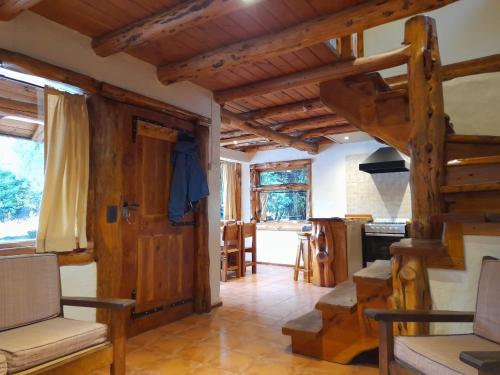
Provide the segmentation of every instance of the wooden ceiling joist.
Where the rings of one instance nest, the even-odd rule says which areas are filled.
[[[21,117],[37,119],[38,117],[38,106],[35,104],[18,101],[0,97],[0,113],[5,116],[10,116],[8,115],[17,116],[21,116]]]
[[[302,101],[287,104],[259,109],[243,113],[242,115],[249,120],[257,120],[270,118],[282,116],[297,113],[305,113],[319,109],[324,108],[323,104],[319,98],[316,98],[308,100]]]
[[[239,0],[191,0],[182,2],[176,6],[159,12],[116,30],[93,39],[92,44],[94,50],[98,55],[103,57],[138,46],[153,39],[164,36],[172,36],[182,31],[202,24],[224,15],[235,11],[246,6],[250,5],[250,2]],[[255,0],[251,3],[254,4],[261,0]]]
[[[165,65],[158,68],[158,76],[160,81],[166,84],[184,80],[192,80],[228,69],[295,51],[334,38],[352,34],[360,31],[419,13],[425,12],[445,6],[458,0],[428,0],[412,1],[390,0],[368,0],[356,6],[291,27],[281,31],[237,43],[193,57],[187,60]]]
[[[0,2],[0,21],[8,21],[16,17],[19,13],[32,7],[42,0],[4,0]]]
[[[259,136],[253,135],[243,135],[241,136],[233,137],[222,139],[221,138],[220,144],[221,146],[236,145],[246,142],[254,142],[264,140],[266,139]]]
[[[299,130],[309,130],[314,128],[323,127],[327,125],[332,125],[336,123],[344,123],[347,121],[345,119],[336,115],[323,115],[321,116],[309,117],[309,118],[293,120],[274,125],[272,125],[272,128],[281,132],[287,133],[292,132]]]
[[[236,114],[222,108],[221,113],[224,120],[230,122],[232,127],[239,129],[247,133],[256,135],[285,146],[294,148],[314,154],[318,153],[318,147],[317,145],[305,142],[297,138],[277,132],[252,121],[248,121]]]
[[[487,56],[475,59],[468,60],[456,63],[449,64],[442,67],[443,75],[443,80],[448,81],[456,78],[479,74],[496,72],[500,71],[500,54],[495,54],[493,55]],[[393,88],[406,87],[407,83],[407,74],[390,77],[385,79]]]
[[[303,133],[299,138],[303,140],[314,138],[322,137],[330,135],[340,134],[352,132],[359,131],[359,129],[353,126],[348,124],[343,124],[345,125],[333,126],[326,127],[315,129],[309,130]]]
[[[385,69],[397,66],[406,63],[408,59],[409,47],[405,46],[396,50],[368,57],[363,57],[345,61],[340,61],[321,67],[277,77],[253,83],[243,86],[220,91],[214,93],[215,99],[218,103],[225,103],[237,99],[261,95],[276,91],[289,89],[295,87],[318,83],[324,81],[342,79],[346,77]]]

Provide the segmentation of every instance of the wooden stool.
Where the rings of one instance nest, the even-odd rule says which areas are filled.
[[[312,265],[311,263],[312,259],[311,248],[309,244],[310,236],[312,234],[305,232],[299,232],[298,235],[299,244],[298,242],[296,260],[294,268],[294,281],[297,281],[299,272],[303,272],[304,280],[309,283],[311,282],[312,274]],[[303,261],[303,266],[301,266],[301,257]]]

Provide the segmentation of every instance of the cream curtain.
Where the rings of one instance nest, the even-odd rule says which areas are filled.
[[[222,170],[223,186],[223,194],[224,220],[240,220],[240,204],[237,198],[241,199],[240,188],[240,181],[239,174],[240,168],[239,164],[224,162],[221,166]]]
[[[40,211],[39,226],[37,236],[37,252],[61,252],[87,247],[86,228],[86,218],[89,170],[89,120],[85,97],[81,95],[76,95],[60,92],[51,88],[45,88],[45,180]]]

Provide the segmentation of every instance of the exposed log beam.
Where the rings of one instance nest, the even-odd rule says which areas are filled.
[[[0,66],[4,68],[33,75],[55,81],[68,84],[77,87],[90,94],[98,94],[111,99],[128,104],[140,106],[156,111],[166,113],[174,117],[189,121],[195,121],[203,125],[211,124],[211,119],[182,109],[156,99],[144,96],[101,81],[97,81],[92,77],[47,63],[22,54],[3,49],[0,49]]]
[[[5,0],[1,2],[0,9],[0,21],[8,21],[16,17],[19,13],[32,7],[42,0]]]
[[[332,135],[352,132],[360,130],[352,125],[345,124],[345,125],[336,126],[332,126],[314,129],[307,131],[300,136],[300,139],[304,140],[314,138],[323,137],[328,135]]]
[[[259,109],[243,113],[242,116],[249,120],[255,120],[271,118],[286,115],[297,113],[305,113],[319,109],[325,108],[323,104],[319,98],[312,99],[276,106]]]
[[[277,149],[287,147],[282,145],[274,143],[266,143],[268,144],[256,145],[252,145],[238,148],[240,151],[248,153],[254,153],[260,151],[274,150]]]
[[[253,83],[243,86],[224,90],[216,92],[214,96],[217,102],[221,103],[252,96],[262,95],[267,93],[320,82],[325,81],[342,79],[346,77],[385,69],[397,66],[407,62],[409,47],[405,46],[396,50],[372,56],[359,58],[346,61],[340,61],[313,69],[285,75]]]
[[[0,98],[0,113],[6,116],[11,115],[19,116],[24,117],[36,119],[38,118],[38,106],[35,104],[22,102],[9,99],[5,98]]]
[[[436,9],[457,1],[458,0],[428,0],[412,1],[390,0],[368,0],[356,6],[291,27],[280,32],[266,35],[237,43],[206,53],[199,55],[187,60],[162,66],[158,70],[158,76],[161,82],[168,83],[185,80],[192,80],[221,71],[301,49],[333,38],[352,34],[360,31],[419,13]]]
[[[253,135],[242,135],[244,136],[240,136],[223,139],[220,140],[220,145],[223,146],[233,145],[237,146],[239,144],[246,142],[259,141],[267,139],[259,136]]]
[[[172,36],[186,29],[208,22],[226,14],[233,12],[246,6],[250,5],[250,2],[239,0],[192,0],[182,2],[175,6],[164,10],[125,26],[121,28],[93,39],[92,44],[94,50],[98,55],[103,57],[138,46],[150,40],[164,36]],[[262,0],[253,0],[253,4]]]
[[[330,80],[325,73],[325,78],[321,77],[317,80],[304,83],[300,80],[293,81],[293,78],[301,75],[304,77],[309,76],[308,70],[300,73],[296,73],[254,83],[244,86],[219,91],[215,93],[216,100],[223,102],[239,99],[249,96],[254,96],[267,94],[276,91],[301,86],[308,84],[317,83]],[[500,54],[493,55],[446,65],[443,66],[443,79],[448,80],[471,75],[500,71]],[[407,74],[395,76],[385,78],[385,80],[393,89],[406,88],[407,84]],[[316,69],[335,70],[337,62],[333,64],[326,65],[321,68],[314,68]],[[274,84],[277,82],[287,82],[287,78],[289,84],[285,87]]]
[[[446,65],[442,67],[443,77],[444,81],[466,76],[500,71],[500,54],[496,54]],[[408,79],[408,75],[404,74],[402,75],[395,76],[384,79],[393,87],[406,87]]]
[[[324,116],[319,116],[302,119],[299,119],[281,123],[280,124],[272,125],[272,129],[287,133],[299,130],[309,130],[313,128],[323,127],[327,125],[332,125],[335,123],[343,123],[347,121],[345,119],[336,115],[322,115]]]
[[[274,131],[259,124],[252,121],[246,121],[239,116],[225,109],[221,109],[221,115],[227,119],[224,121],[230,121],[232,126],[241,130],[247,133],[254,134],[286,146],[291,147],[314,154],[318,153],[318,149],[317,145],[311,144],[291,136]]]

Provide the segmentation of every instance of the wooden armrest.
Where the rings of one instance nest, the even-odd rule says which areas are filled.
[[[472,322],[474,319],[474,312],[464,312],[440,310],[397,310],[375,309],[366,309],[364,312],[366,316],[377,321],[392,322]]]
[[[135,306],[135,300],[127,299],[104,298],[86,297],[62,297],[61,300],[62,305],[73,306],[85,307],[98,308],[103,308],[115,310],[122,310],[131,308]]]
[[[460,352],[460,360],[465,363],[479,370],[480,373],[492,374],[496,374],[500,373],[500,351],[469,351],[465,352]]]

